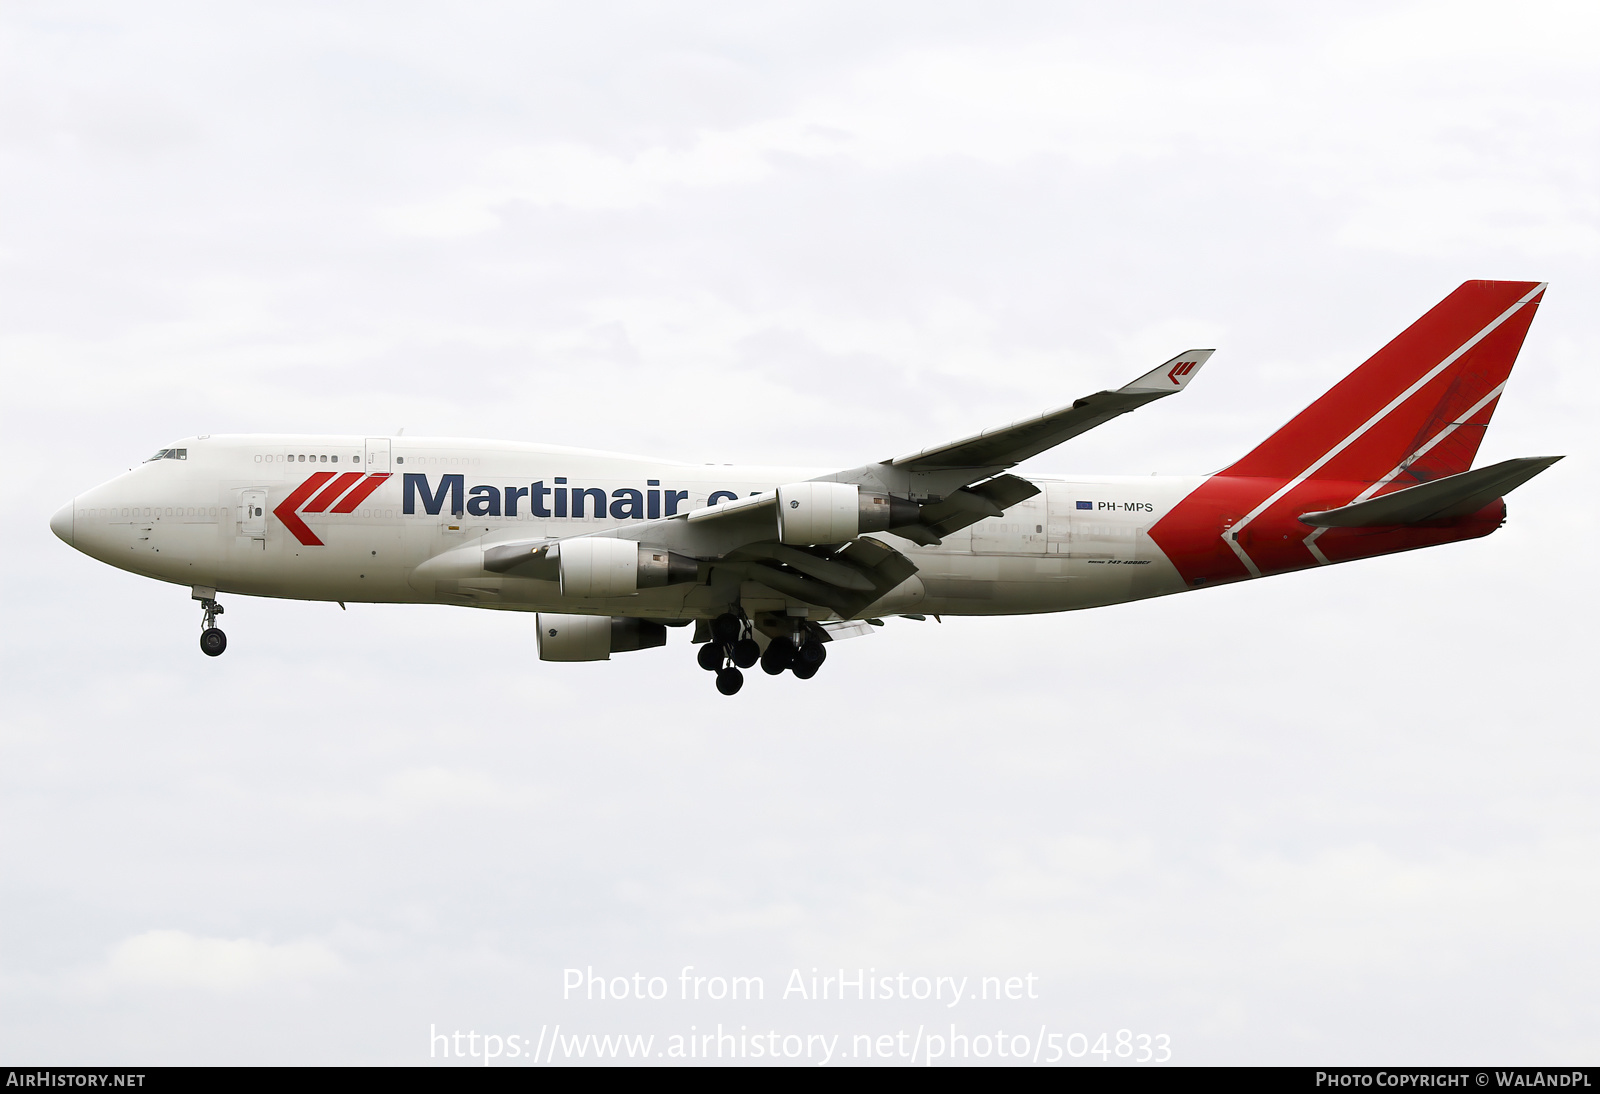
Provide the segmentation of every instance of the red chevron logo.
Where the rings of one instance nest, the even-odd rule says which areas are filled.
[[[1181,362],[1173,366],[1169,373],[1169,378],[1175,386],[1180,383],[1179,377],[1184,376],[1193,371],[1196,366],[1196,362]]]
[[[361,472],[338,473],[327,471],[314,473],[302,483],[272,512],[303,546],[320,546],[325,545],[301,518],[299,513],[322,513],[343,495],[332,509],[334,513],[351,513],[386,480],[391,477],[389,473],[376,473],[364,476]]]

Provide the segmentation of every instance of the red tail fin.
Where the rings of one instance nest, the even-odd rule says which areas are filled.
[[[1293,479],[1304,477],[1374,482],[1394,474],[1396,487],[1468,470],[1545,289],[1541,282],[1468,281],[1462,285],[1294,419],[1221,474],[1229,476]]]

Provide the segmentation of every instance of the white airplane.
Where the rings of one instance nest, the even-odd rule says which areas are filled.
[[[536,612],[540,659],[582,662],[666,644],[667,628],[693,624],[699,660],[725,695],[741,689],[743,667],[814,676],[831,641],[871,632],[887,616],[1002,615],[1094,607],[1487,535],[1504,523],[1504,495],[1561,457],[1525,458],[1469,469],[1545,288],[1537,283],[1468,281],[1294,419],[1230,467],[1206,477],[1019,477],[1006,469],[1120,415],[1186,388],[1213,351],[1190,349],[1119,389],[952,443],[846,470],[688,464],[541,444],[394,436],[198,435],[162,448],[140,466],[78,496],[50,520],[54,534],[84,554],[131,572],[187,587],[203,609],[201,650],[214,657],[226,649],[218,593],[340,602],[437,603]]]

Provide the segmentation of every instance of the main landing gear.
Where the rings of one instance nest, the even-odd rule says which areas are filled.
[[[826,650],[818,634],[808,628],[804,620],[794,620],[792,634],[772,638],[764,652],[755,640],[750,622],[740,615],[729,612],[714,618],[710,624],[710,641],[702,645],[696,657],[701,668],[716,674],[716,687],[724,695],[734,695],[743,687],[743,671],[759,663],[765,673],[775,676],[790,670],[798,679],[809,679],[815,675],[826,657]]]
[[[716,687],[722,695],[735,695],[743,686],[743,673],[739,670],[753,666],[761,655],[759,646],[751,635],[750,625],[746,619],[732,613],[725,613],[710,621],[711,640],[702,646],[697,655],[697,661],[701,668],[716,673]]]
[[[778,675],[788,669],[799,679],[810,679],[816,674],[827,655],[823,643],[807,631],[803,621],[797,621],[793,636],[779,636],[772,639],[760,659],[763,671],[770,675]]]
[[[224,609],[216,600],[207,598],[199,600],[203,611],[202,632],[200,636],[200,648],[207,656],[214,657],[221,655],[227,647],[227,638],[223,631],[216,626],[216,618],[224,613]]]

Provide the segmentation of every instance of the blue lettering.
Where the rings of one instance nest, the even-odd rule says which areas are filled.
[[[569,508],[568,487],[546,488],[544,480],[533,482],[529,487],[480,485],[466,488],[464,474],[441,474],[437,488],[432,486],[426,473],[406,473],[403,477],[403,514],[415,515],[419,496],[423,512],[431,516],[446,512],[457,517],[467,514],[477,517],[519,516],[519,499],[527,497],[529,514],[535,518],[567,517]],[[571,517],[625,520],[659,519],[676,515],[690,496],[689,490],[617,488],[608,497],[603,487],[571,488]],[[738,499],[738,492],[724,489],[711,493],[707,506]],[[654,488],[660,481],[652,479],[647,483]],[[565,477],[553,481],[566,484]]]
[[[470,498],[467,503],[467,513],[476,516],[501,516],[500,491],[493,486],[481,485],[472,488]]]
[[[643,500],[640,490],[629,488],[620,488],[613,491],[612,497],[618,499],[612,502],[609,515],[614,519],[644,519]]]
[[[739,497],[736,492],[728,490],[719,490],[710,495],[707,502],[708,507],[718,504],[724,500],[735,500]]]
[[[424,510],[429,515],[439,515],[448,491],[451,500],[450,513],[457,514],[463,511],[464,475],[442,475],[437,492],[430,495],[426,474],[405,473],[404,478],[403,513],[409,515],[415,513],[416,494],[420,493]]]

